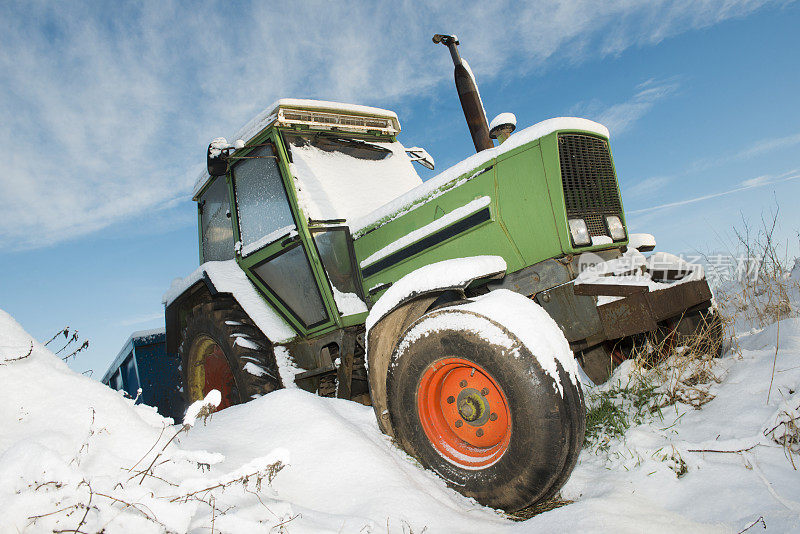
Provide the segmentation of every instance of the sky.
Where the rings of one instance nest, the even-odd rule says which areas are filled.
[[[198,264],[196,210],[190,194],[211,138],[230,135],[279,97],[313,98],[363,104],[396,110],[403,128],[401,143],[425,147],[436,158],[436,171],[417,170],[424,180],[469,156],[474,151],[452,81],[452,63],[445,48],[430,41],[434,33],[456,33],[477,78],[489,119],[502,112],[514,112],[521,128],[555,116],[580,116],[603,122],[611,131],[611,145],[630,231],[655,234],[659,250],[689,254],[735,250],[735,229],[754,231],[778,209],[777,237],[789,256],[797,253],[800,225],[800,119],[799,2],[751,0],[621,1],[568,1],[554,2],[399,2],[183,3],[167,1],[119,4],[111,10],[103,3],[0,2],[0,188],[0,306],[42,341],[67,325],[90,341],[90,348],[70,362],[71,368],[100,378],[132,331],[164,326],[161,296],[174,278],[188,275]]]

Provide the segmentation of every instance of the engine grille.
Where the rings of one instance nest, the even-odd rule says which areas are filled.
[[[607,141],[592,136],[577,134],[560,134],[558,138],[559,154],[563,191],[568,219],[581,218],[585,220],[591,236],[607,235],[604,219],[604,215],[621,215],[621,205],[616,178],[612,164]]]

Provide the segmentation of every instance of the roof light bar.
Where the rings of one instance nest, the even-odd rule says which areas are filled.
[[[334,113],[321,111],[286,108],[280,107],[277,112],[276,125],[280,126],[297,125],[303,125],[315,128],[333,129],[357,132],[377,132],[389,135],[395,135],[400,132],[399,122],[396,118],[384,117],[374,117]]]

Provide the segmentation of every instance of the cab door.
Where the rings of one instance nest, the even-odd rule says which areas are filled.
[[[301,333],[306,334],[334,325],[335,312],[329,304],[332,300],[326,281],[323,286],[317,282],[324,276],[313,248],[309,246],[307,231],[299,223],[299,214],[291,201],[286,179],[282,174],[275,145],[270,138],[236,160],[231,169],[231,191],[234,202],[234,229],[237,235],[237,260],[250,279],[279,313]]]

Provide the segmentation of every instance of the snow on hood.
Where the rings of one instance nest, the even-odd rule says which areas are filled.
[[[607,138],[609,134],[608,129],[599,123],[586,119],[570,117],[561,117],[546,120],[514,133],[501,145],[472,155],[399,197],[356,220],[351,222],[350,227],[354,235],[361,233],[373,224],[395,217],[412,210],[424,199],[433,198],[437,190],[442,188],[455,179],[504,154],[525,144],[560,130],[576,130],[592,132]]]

